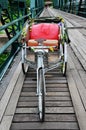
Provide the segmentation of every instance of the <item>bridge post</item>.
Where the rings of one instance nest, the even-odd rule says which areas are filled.
[[[66,7],[68,7],[68,8],[67,12],[70,12],[70,0],[67,0]]]
[[[79,8],[78,4],[79,6],[78,0],[76,0],[76,12],[74,13],[78,14],[78,6]]]
[[[38,12],[39,14],[39,11],[43,8],[44,4],[44,0],[30,0],[30,7],[32,15],[32,19],[33,18],[35,17]]]
[[[33,10],[36,6],[36,0],[30,0],[30,7],[32,15],[32,19],[35,15],[35,12]]]
[[[65,10],[65,1],[63,0],[63,10]]]
[[[1,10],[2,12],[1,4],[0,6],[0,20],[1,18]]]
[[[53,0],[53,7],[55,8],[59,8],[59,0]]]
[[[64,0],[59,0],[59,8],[62,9],[62,1]]]
[[[40,0],[36,0],[36,8],[39,8],[40,7]],[[36,11],[36,14],[41,10],[39,9]]]

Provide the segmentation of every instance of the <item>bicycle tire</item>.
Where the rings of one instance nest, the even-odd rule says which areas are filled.
[[[67,66],[67,62],[63,62],[62,66],[62,70],[63,76],[66,76]]]
[[[40,105],[41,105],[42,110],[40,111],[40,108],[39,108],[39,118],[42,123],[44,121],[44,118],[45,118],[45,92],[44,92],[44,82],[43,79],[44,79],[43,69],[41,69],[39,70],[39,77],[40,78],[39,81],[40,81],[41,94],[39,99],[39,102],[41,102],[41,104]],[[40,101],[41,100],[41,101]],[[40,106],[39,107],[40,107]]]
[[[62,70],[63,76],[66,76],[67,66],[67,47],[65,43],[63,45],[63,55],[64,53],[63,57]],[[65,58],[66,56],[66,60]]]
[[[23,74],[26,74],[25,70],[25,66],[23,62],[22,64],[22,68]]]

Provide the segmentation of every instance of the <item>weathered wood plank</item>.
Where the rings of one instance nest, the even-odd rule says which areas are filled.
[[[46,114],[45,117],[45,123],[46,121],[50,122],[54,121],[55,122],[76,122],[76,119],[74,114],[67,114],[69,115],[65,114]],[[30,122],[28,121],[33,122],[31,121],[35,122],[33,121],[39,121],[39,119],[38,115],[34,114],[15,114],[13,121],[13,123],[22,122]]]
[[[45,109],[45,113],[57,113],[55,114],[59,113],[57,114],[62,113],[70,113],[68,114],[73,113],[74,115],[74,112],[73,107],[46,107]],[[16,114],[21,113],[21,114],[24,113],[37,113],[38,112],[38,108],[17,108],[15,113],[18,113]]]
[[[13,76],[4,94],[0,102],[0,121],[1,121],[6,108],[9,101],[10,97],[12,93],[16,83],[21,70],[21,64],[20,62],[14,74],[13,75]]]
[[[61,87],[59,88],[63,87],[61,88],[66,87],[68,86],[65,84],[63,84],[59,83],[61,84],[57,84],[53,83],[55,84],[47,84],[47,87],[52,87],[50,88],[55,87]],[[23,88],[26,87],[37,87],[37,84],[25,84],[24,82]]]
[[[86,72],[81,70],[77,71],[79,72],[81,79],[85,87],[86,90]]]
[[[84,84],[83,84],[78,72],[75,67],[73,68],[75,69],[71,70],[71,73],[73,77],[76,84],[76,86],[78,90],[83,103],[86,110],[86,90],[84,86]],[[69,59],[69,66],[70,64],[71,58],[69,57],[68,61]],[[74,65],[73,61],[72,63],[71,61],[72,65],[73,67]]]
[[[2,121],[0,125],[0,130],[9,130],[10,128],[13,117],[14,116],[4,116]]]
[[[56,77],[55,75],[51,75],[45,74],[45,78],[48,80],[52,80],[50,79],[54,80],[52,79],[57,80],[66,80],[66,77],[61,77],[63,76]],[[25,81],[26,80],[30,80],[35,81],[38,79],[35,77],[26,77]]]
[[[59,106],[58,107],[62,106],[66,107],[70,106],[68,107],[72,107],[72,105],[71,101],[58,101],[54,102],[56,101],[52,102],[53,101],[49,102],[51,101],[46,101],[45,104],[46,107],[53,107],[51,106],[55,107]],[[38,102],[36,101],[34,102],[18,102],[17,106],[20,107],[37,107],[38,106]]]
[[[3,97],[4,93],[6,90],[12,77],[16,70],[16,67],[17,69],[19,62],[20,64],[21,56],[20,58],[21,52],[20,52],[16,55],[15,60],[13,60],[12,64],[10,66],[7,70],[3,78],[0,82],[0,101],[2,97]],[[1,38],[3,43],[4,38],[3,40],[3,36],[1,34],[0,37],[0,47],[2,43],[1,42]],[[7,37],[7,36],[6,35],[6,37]],[[4,42],[5,42],[6,41],[4,41]]]
[[[46,87],[46,91],[49,92],[68,92],[68,88],[66,87],[64,88],[60,87],[62,88],[58,87],[51,87],[53,88]],[[24,92],[36,92],[36,87],[32,88],[28,87],[25,87],[21,90]]]
[[[86,113],[81,100],[80,97],[80,96],[76,87],[76,84],[72,76],[71,71],[72,70],[68,69],[68,83],[70,91],[70,92],[72,99],[74,107],[76,113],[77,119],[79,123],[79,126],[81,130],[85,130],[86,128]]]
[[[25,77],[22,72],[20,72],[19,79],[17,79],[15,87],[13,91],[13,92],[10,97],[9,102],[6,109],[1,122],[0,126],[0,130],[9,130],[12,122],[13,116],[15,112],[16,107],[20,92],[21,92],[22,85],[24,80],[24,76]]]
[[[71,55],[71,60],[72,58],[71,62],[73,61],[75,67],[73,68],[76,68],[78,70],[83,70],[84,71],[78,59],[74,54],[74,51],[70,48],[72,47],[68,47],[68,53],[70,57]],[[72,63],[71,64],[72,67]]]
[[[60,92],[62,91],[58,92],[52,92],[54,91],[48,92],[47,90],[47,94],[44,96],[69,96],[70,95],[69,92],[65,91],[64,91]],[[22,91],[21,96],[25,97],[30,96],[31,92],[23,92]]]
[[[56,83],[54,84],[58,83],[61,84],[59,83],[63,84],[61,83],[67,83],[67,81],[65,80],[51,80],[53,81],[49,80],[50,81],[46,80],[46,84],[52,84]],[[30,84],[36,84],[38,82],[36,81],[31,81],[25,80],[25,83]]]
[[[22,71],[21,72],[19,78],[17,81],[15,88],[9,101],[9,103],[6,110],[5,114],[6,116],[10,115],[14,115],[16,107],[20,94],[24,80],[25,77]]]
[[[52,102],[57,101],[70,101],[71,100],[69,96],[47,96],[46,98],[45,96],[45,101],[54,101]],[[30,97],[21,97],[20,96],[19,101],[25,102],[32,101],[37,101],[37,97],[32,97],[34,96]]]
[[[64,122],[66,123],[60,122],[55,122],[47,123],[49,122],[39,123],[30,123],[26,122],[28,123],[13,123],[12,126],[12,130],[33,130],[31,129],[38,130],[44,130],[42,129],[51,130],[49,129],[58,130],[68,130],[66,129],[73,130],[78,130],[78,127],[76,122],[70,122],[72,123],[68,122]]]

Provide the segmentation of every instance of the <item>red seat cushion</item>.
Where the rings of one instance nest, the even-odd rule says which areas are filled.
[[[51,23],[52,24],[48,23],[39,23],[41,24],[36,24],[32,25],[32,27],[30,33],[30,39],[44,39],[55,40],[59,40],[59,37],[60,29],[58,25],[59,24],[55,24]]]

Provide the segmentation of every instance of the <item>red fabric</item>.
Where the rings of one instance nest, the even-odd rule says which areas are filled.
[[[32,28],[30,32],[30,39],[45,39],[54,40],[52,39],[56,40],[59,40],[59,34],[60,30],[58,25],[56,24],[43,23],[39,23],[41,24],[32,25]]]

